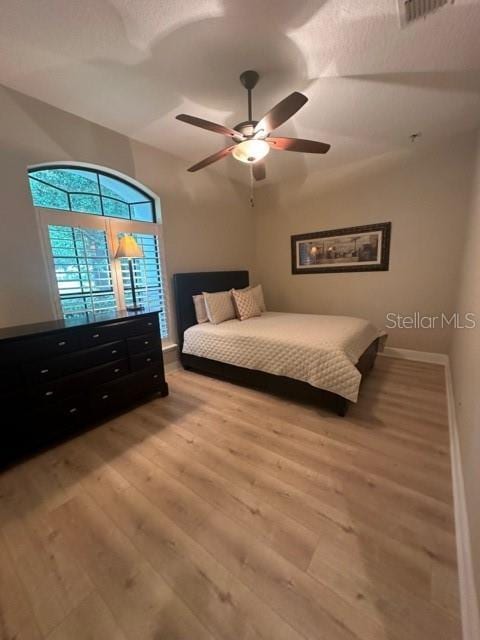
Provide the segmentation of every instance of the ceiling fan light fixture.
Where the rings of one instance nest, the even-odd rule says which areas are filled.
[[[270,146],[265,140],[255,139],[249,139],[236,145],[232,153],[235,158],[241,162],[248,164],[252,164],[264,158],[270,152]]]

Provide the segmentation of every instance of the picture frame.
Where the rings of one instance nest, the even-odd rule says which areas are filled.
[[[291,236],[291,258],[292,274],[360,272],[369,271],[389,271],[389,265],[391,222],[382,223],[316,232]]]

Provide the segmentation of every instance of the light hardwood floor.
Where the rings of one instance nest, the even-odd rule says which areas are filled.
[[[209,638],[240,640],[460,640],[460,627],[446,404],[443,367],[382,357],[363,386],[360,402],[344,417],[183,371],[169,375],[170,397],[158,399],[0,474],[0,640],[103,640],[201,640]]]

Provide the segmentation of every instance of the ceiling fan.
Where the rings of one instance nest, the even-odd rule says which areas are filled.
[[[242,162],[252,165],[253,178],[258,181],[266,178],[266,169],[264,159],[269,152],[271,148],[283,151],[324,154],[330,149],[330,145],[325,143],[294,138],[278,137],[271,137],[272,132],[296,113],[308,100],[306,96],[298,92],[292,93],[276,105],[259,121],[253,120],[252,111],[252,92],[259,79],[259,74],[253,70],[247,70],[240,75],[240,80],[248,93],[248,120],[242,122],[231,128],[196,117],[185,114],[180,114],[175,117],[180,121],[230,137],[235,143],[220,150],[190,167],[188,171],[195,172],[229,155]]]

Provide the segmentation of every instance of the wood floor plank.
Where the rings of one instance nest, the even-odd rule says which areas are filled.
[[[366,617],[360,616],[356,620],[355,612],[349,609],[348,622],[339,624],[341,620],[346,620],[346,606],[340,597],[332,595],[330,590],[310,579],[272,552],[270,548],[256,540],[247,529],[241,529],[238,525],[223,514],[217,511],[198,526],[194,521],[176,520],[178,512],[183,512],[182,496],[176,495],[177,509],[167,508],[168,515],[213,554],[218,555],[223,547],[224,553],[221,557],[222,563],[259,595],[269,589],[276,602],[279,602],[277,612],[287,617],[287,621],[294,626],[299,614],[305,622],[309,621],[308,637],[315,637],[312,632],[320,625],[329,632],[325,637],[337,638],[346,637],[364,637],[385,638],[383,631]],[[113,451],[117,451],[114,466],[121,473],[125,473],[140,492],[145,491],[147,485],[141,480],[143,466],[150,470],[149,475],[155,473],[150,465],[141,455],[129,448],[120,453],[118,449],[118,440],[111,437],[104,430],[95,434],[94,443],[100,450],[104,449],[106,458],[109,459]],[[400,566],[409,585],[419,588],[419,584],[428,593],[430,588],[430,572],[421,573],[416,564],[409,563],[406,557],[402,556]],[[245,573],[238,564],[238,545],[245,545],[251,555],[256,548],[255,561],[261,566]],[[294,575],[297,592],[301,584],[303,590],[296,603],[290,610],[285,610],[286,601],[291,595],[284,587]],[[394,560],[390,560],[389,552],[392,555],[398,550],[396,545],[383,552],[382,561],[389,560],[389,567],[394,567]],[[322,603],[327,599],[332,600],[329,608],[334,608],[339,612],[336,617],[322,610]],[[270,580],[263,583],[258,579],[268,570]],[[157,497],[148,490],[149,498],[155,503]],[[375,543],[372,541],[371,547],[376,551]],[[258,576],[257,581],[253,580],[254,574]],[[342,624],[348,628],[342,630]],[[285,575],[291,576],[287,581]],[[175,491],[173,484],[170,490]],[[133,471],[134,466],[139,468]]]
[[[47,636],[46,640],[104,640],[108,639],[121,640],[126,640],[126,637],[116,623],[112,614],[99,595],[94,591],[58,626]]]
[[[439,561],[456,563],[454,534],[447,529],[451,518],[442,518],[429,525],[425,510],[416,516],[411,514],[411,504],[402,514],[397,499],[395,510],[391,510],[392,500],[377,500],[377,484],[371,481],[362,492],[360,484],[348,485],[356,491],[350,491],[339,483],[325,488],[318,480],[316,473],[305,473],[306,468],[257,446],[255,439],[246,445],[238,437],[226,436],[221,431],[231,433],[233,423],[225,424],[228,420],[204,420],[195,412],[195,421],[189,420],[187,429],[195,435],[200,434],[235,459],[226,472],[230,474],[237,460],[242,460],[266,470],[270,475],[321,501],[324,514],[348,527],[354,520],[368,524],[375,520],[386,535],[417,548],[429,557],[437,557]],[[173,443],[175,436],[167,429],[168,419],[163,416],[157,416],[151,408],[138,409],[139,414],[150,418],[142,424],[146,427],[157,424],[149,432],[158,440]],[[192,441],[186,444],[185,439],[176,439],[176,447],[192,448]],[[341,509],[348,508],[349,520],[343,519]],[[247,430],[243,424],[238,427],[245,437]],[[448,510],[442,505],[442,515]],[[219,471],[223,468],[217,464],[215,468]],[[177,422],[179,427],[184,422]],[[163,430],[158,425],[164,425]]]
[[[261,597],[266,598],[273,608],[280,614],[294,627],[301,630],[307,639],[324,640],[363,638],[387,640],[385,630],[370,617],[362,613],[328,588],[311,578],[283,559],[272,550],[261,545],[244,530],[240,530],[227,518],[215,512],[196,534],[197,541],[215,554],[223,564]]]
[[[157,637],[179,640],[190,637],[205,640],[213,637],[183,602],[143,558],[129,541],[95,503],[88,496],[78,495],[49,514],[52,521],[64,534],[75,549],[80,561],[126,637],[135,640],[149,639]]]
[[[437,605],[454,616],[458,615],[460,608],[459,581],[458,573],[455,567],[435,566],[432,571],[432,601]]]
[[[273,450],[280,452],[287,447],[291,456],[295,455],[297,460],[302,464],[315,467],[327,463],[329,459],[334,459],[337,465],[356,468],[376,474],[411,487],[417,488],[437,499],[451,501],[451,488],[448,474],[449,464],[448,460],[439,467],[436,460],[428,461],[424,460],[419,467],[414,451],[407,465],[389,456],[375,456],[361,446],[354,446],[333,441],[318,434],[303,428],[303,425],[291,426],[282,419],[277,419],[274,425],[270,425],[266,420],[262,421],[263,432],[262,437],[268,442],[268,446]],[[203,399],[209,392],[208,388],[204,387]],[[196,393],[195,388],[192,393]],[[199,386],[203,385],[202,381]]]
[[[246,439],[252,444],[264,448],[272,457],[271,440],[265,441],[255,414],[248,419],[245,415],[233,418],[213,409],[207,410],[204,405],[197,409],[190,408],[183,422],[181,405],[185,398],[177,396],[175,404],[168,407],[161,412],[158,419],[170,420],[175,423],[181,424],[186,421],[191,426],[200,426],[204,429],[210,430],[216,428],[223,434]],[[323,459],[319,465],[310,472],[310,478],[316,487],[322,488],[322,480],[326,481],[327,488],[332,489],[335,484],[334,490],[350,488],[354,491],[360,486],[371,488],[376,476],[370,471],[368,473],[351,466],[339,468],[337,456],[333,455],[328,458]],[[435,506],[441,520],[442,527],[453,532],[454,528],[453,520],[449,506],[435,504],[435,499],[428,500],[418,492],[418,486],[408,492],[404,486],[394,482],[389,483],[384,476],[380,476],[381,482],[377,482],[377,487],[387,493],[386,498],[390,503],[394,500],[399,509],[405,501],[408,512],[412,511],[412,503],[410,498],[415,498],[416,493],[422,508],[422,521],[427,514],[429,504]],[[307,473],[310,468],[301,463],[286,457],[289,453],[289,447],[275,451],[278,460],[283,459],[285,463],[303,470]],[[449,465],[440,470],[443,476],[449,477]],[[276,426],[273,422],[270,428],[275,437]],[[155,419],[155,411],[150,408],[150,416]],[[259,424],[263,425],[268,418],[264,418]],[[191,415],[195,415],[195,420],[190,420]],[[332,482],[332,478],[337,478],[338,482]],[[291,422],[290,427],[296,426]],[[392,491],[388,493],[389,487]],[[140,413],[145,409],[141,408]]]
[[[421,433],[414,436],[397,430],[393,430],[387,425],[381,428],[374,429],[368,419],[363,423],[357,419],[353,422],[348,415],[339,423],[335,416],[325,410],[322,414],[322,420],[318,421],[318,409],[306,406],[301,408],[302,421],[300,426],[342,444],[350,443],[356,446],[381,452],[391,458],[397,451],[400,456],[405,455],[405,447],[410,447],[409,454],[420,457],[424,453],[430,459],[434,453],[433,460],[449,465],[448,447],[421,438]],[[281,422],[290,421],[298,425],[298,404],[280,403],[278,399],[272,398],[267,399],[263,396],[250,396],[244,388],[228,385],[227,397],[222,396],[222,410],[231,409],[237,415],[258,415],[258,411],[262,409],[262,424],[268,424],[274,419]],[[445,414],[445,408],[437,396],[434,406],[442,417],[442,425]],[[193,391],[204,389],[208,394],[209,390],[207,383],[201,381],[194,384]],[[402,407],[409,403],[409,397],[402,397]],[[412,438],[417,445],[414,452],[411,447]],[[395,394],[390,390],[386,395],[390,398]],[[178,377],[178,384],[182,385],[182,378]],[[443,427],[439,433],[445,436]],[[362,387],[362,402],[364,397],[364,391]],[[365,389],[367,397],[369,389]],[[368,405],[371,411],[371,401]],[[269,411],[263,411],[267,406]],[[423,397],[418,400],[424,402]]]
[[[209,553],[165,515],[135,488],[130,488],[120,495],[116,495],[108,505],[108,514],[142,554],[146,555],[156,570],[161,574],[174,590],[179,589],[183,598],[203,623],[220,638],[236,638],[244,640],[300,640],[301,636],[250,590],[218,562],[214,554]]]
[[[24,640],[41,640],[42,636],[36,622],[27,594],[18,577],[13,563],[6,548],[0,532],[0,639],[5,640],[13,640],[17,638]]]
[[[347,608],[342,599],[332,594],[300,570],[254,538],[247,529],[241,527],[227,516],[219,511],[212,511],[203,522],[188,521],[177,516],[183,509],[182,496],[176,494],[177,510],[165,509],[165,504],[159,506],[156,495],[147,489],[146,484],[141,481],[140,466],[151,469],[149,462],[139,454],[128,450],[118,455],[113,463],[120,473],[126,473],[141,494],[147,490],[148,499],[154,503],[193,539],[200,543],[211,555],[215,557],[244,584],[257,594],[257,598],[262,598],[266,591],[270,593],[268,600],[274,610],[294,627],[300,618],[304,621],[303,633],[309,638],[336,640],[352,640],[358,636],[347,627],[352,621],[342,623],[342,617],[346,619]],[[254,554],[259,566],[253,566],[244,572],[241,568],[247,569],[249,563],[239,559],[238,545]],[[363,617],[359,620],[362,628],[368,628],[372,638],[384,639],[381,629]],[[343,616],[336,617],[322,607],[322,600],[330,596]],[[99,450],[106,446],[113,446],[104,432],[101,437],[95,438],[94,445]],[[289,577],[294,575],[299,583],[306,582],[302,591],[293,587],[293,583]],[[349,610],[349,619],[355,619],[355,613]],[[139,466],[137,472],[132,472],[132,466]],[[268,575],[264,572],[268,566]],[[105,455],[110,457],[110,450]],[[291,603],[285,608],[287,602]]]
[[[0,474],[0,640],[48,640],[96,638],[190,640],[434,640],[461,640],[444,367],[382,357],[363,385],[359,402],[344,420],[325,410],[180,370],[169,375],[170,397],[152,401]]]
[[[18,470],[19,482],[14,493],[15,501],[10,503],[10,517],[3,520],[1,529],[5,544],[13,560],[17,573],[28,596],[38,624],[43,634],[48,635],[72,610],[76,608],[93,589],[91,582],[81,569],[62,535],[50,527],[44,510],[37,507],[43,501],[37,493],[38,482],[42,474],[35,460],[28,469],[35,467],[34,475],[37,484],[32,483],[26,469]],[[32,505],[31,511],[27,511],[27,505]]]
[[[342,535],[345,530],[355,532],[357,536],[367,540],[372,553],[381,554],[388,559],[389,566],[395,566],[396,562],[402,570],[398,577],[410,584],[413,576],[413,585],[419,595],[428,595],[430,590],[430,575],[432,562],[455,562],[455,556],[450,545],[445,544],[442,550],[444,557],[431,550],[425,540],[417,539],[414,546],[401,543],[390,544],[390,538],[384,534],[381,526],[378,531],[367,525],[361,525],[352,515],[348,509],[348,517],[337,508],[331,508],[320,501],[282,482],[256,470],[253,465],[239,461],[236,448],[225,447],[209,444],[214,438],[202,438],[190,426],[184,427],[176,424],[167,431],[161,432],[158,437],[165,438],[169,437],[176,446],[189,452],[205,464],[214,467],[232,482],[243,486],[258,495],[318,534]],[[376,520],[382,517],[379,512]],[[432,543],[433,550],[438,548]],[[418,579],[421,574],[423,579]]]
[[[108,427],[115,439],[120,440],[126,439],[129,445],[194,492],[215,508],[219,509],[247,528],[286,558],[302,569],[308,569],[319,536],[281,512],[273,508],[266,502],[258,499],[252,493],[233,485],[213,470],[190,459],[186,460],[183,452],[135,424],[127,424],[120,419]]]
[[[359,606],[382,626],[386,625],[395,637],[419,637],[441,640],[448,640],[461,637],[461,629],[460,620],[435,604],[415,597],[413,593],[393,581],[385,581],[382,571],[378,571],[374,563],[363,557],[361,562],[345,564],[341,555],[324,555],[320,546],[308,572],[321,582],[350,601],[352,605]]]
[[[79,476],[79,480],[93,500],[99,500],[102,508],[141,553],[174,590],[179,589],[182,597],[208,628],[220,633],[220,637],[235,637],[255,640],[272,639],[297,640],[297,633],[278,616],[258,599],[239,581],[222,567],[217,561],[143,496],[141,492],[130,486],[125,490],[120,490],[114,473],[102,471],[103,464],[111,469],[110,465],[103,460],[110,458],[111,449],[102,445],[103,440],[95,439],[95,443],[84,443],[75,449],[76,465],[68,465],[68,477],[75,471]],[[82,477],[86,469],[93,469],[103,477],[101,494],[97,490],[97,485],[89,482],[85,483]],[[179,576],[183,577],[179,585]],[[268,620],[268,626],[263,625]]]

